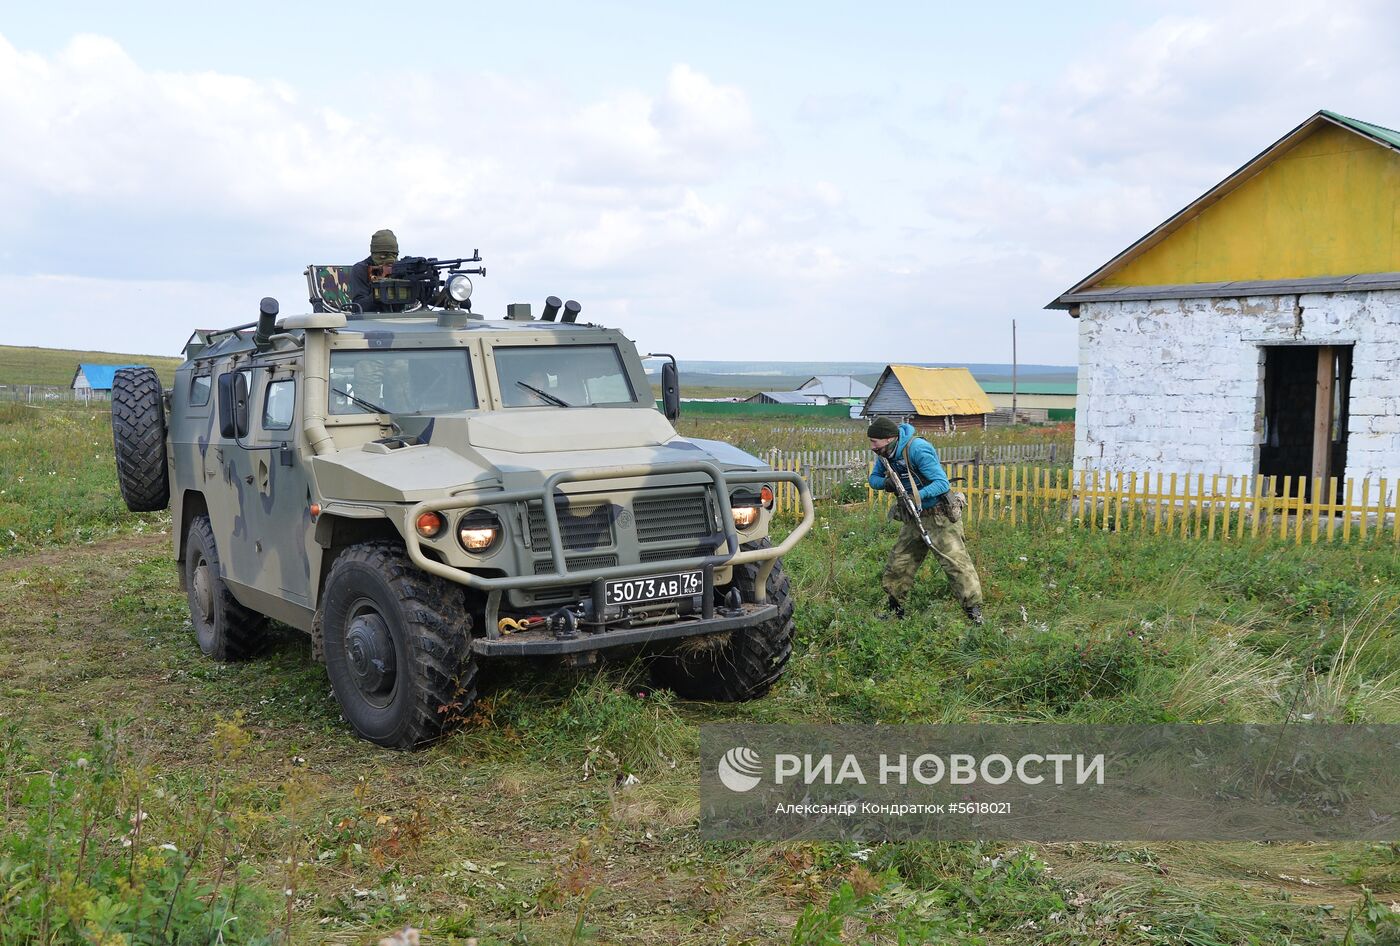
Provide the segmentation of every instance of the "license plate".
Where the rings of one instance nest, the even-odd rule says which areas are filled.
[[[703,591],[703,574],[701,570],[657,576],[607,581],[605,585],[605,600],[607,605],[622,605],[698,595]]]

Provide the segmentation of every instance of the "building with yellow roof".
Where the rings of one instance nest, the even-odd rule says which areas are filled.
[[[864,417],[888,416],[897,421],[910,423],[921,432],[949,432],[957,430],[985,429],[995,407],[967,368],[929,368],[910,365],[889,365],[882,372],[866,402],[863,413]]]
[[[1400,480],[1400,267],[1400,131],[1320,110],[1050,303],[1079,320],[1080,358],[1076,420],[1076,465],[1084,469],[1273,476],[1279,489],[1284,477],[1370,479],[1372,485]]]

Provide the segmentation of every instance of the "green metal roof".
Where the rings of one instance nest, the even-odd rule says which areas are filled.
[[[1344,124],[1350,128],[1361,133],[1379,140],[1395,148],[1400,149],[1400,131],[1362,121],[1327,110],[1322,110],[1321,114],[1333,120]]]
[[[1017,387],[1017,393],[1028,395],[1064,395],[1073,396],[1077,394],[1077,384],[1073,382],[1050,382],[1046,383],[1032,382],[1018,382]],[[1011,382],[985,382],[978,382],[986,393],[1009,394],[1013,391]]]

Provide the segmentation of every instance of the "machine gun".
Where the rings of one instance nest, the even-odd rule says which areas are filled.
[[[371,290],[377,303],[398,309],[427,306],[470,309],[471,283],[469,275],[486,275],[485,267],[462,268],[465,263],[481,263],[480,250],[475,250],[472,258],[443,259],[419,257],[404,257],[388,264],[369,266],[369,275]]]

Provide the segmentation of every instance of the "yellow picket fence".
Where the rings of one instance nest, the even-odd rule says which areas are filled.
[[[1062,517],[1086,527],[1211,539],[1265,538],[1296,543],[1382,541],[1400,544],[1400,482],[1380,478],[1319,480],[1306,477],[1229,476],[1216,474],[1113,472],[1030,466],[955,464],[948,464],[949,477],[966,477],[954,487],[967,494],[969,519],[992,518],[1018,523],[1049,515]],[[797,512],[797,491],[787,487],[778,490],[778,512]],[[867,491],[866,503],[885,507],[891,494]],[[781,468],[800,471],[801,465],[778,457]]]

